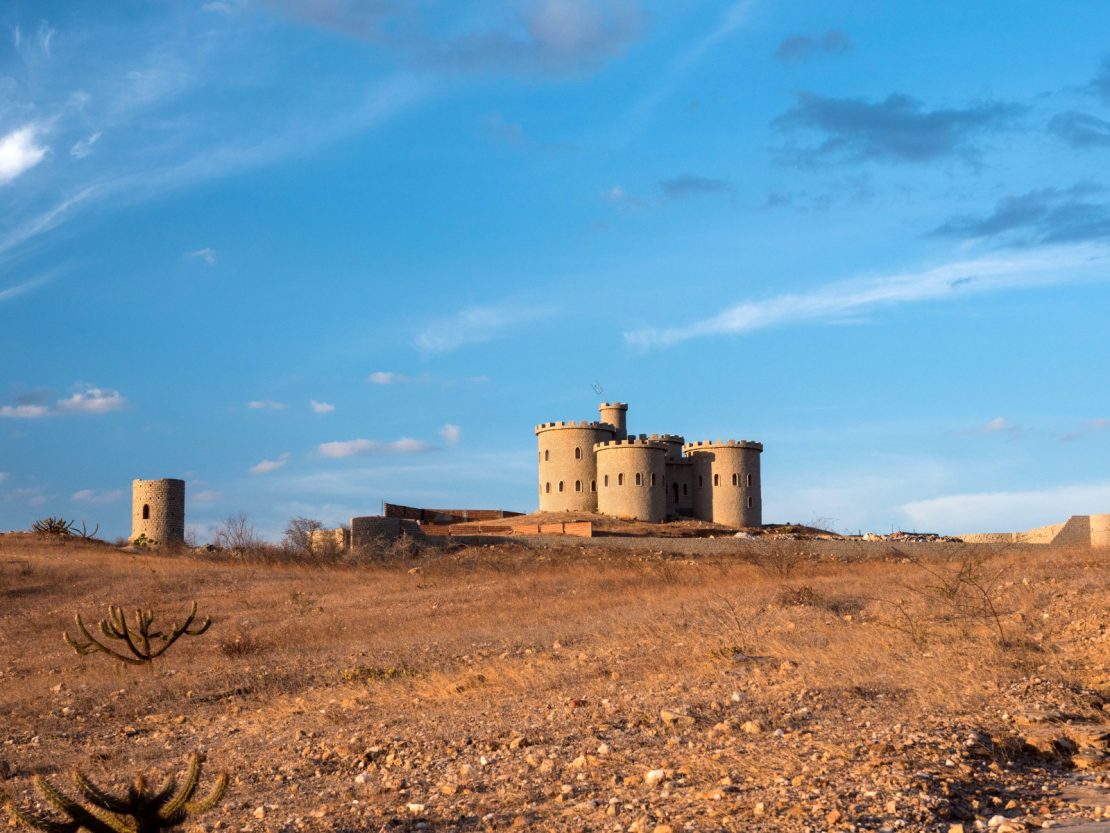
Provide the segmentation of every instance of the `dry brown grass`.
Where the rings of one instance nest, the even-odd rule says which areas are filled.
[[[507,744],[512,737],[558,737],[560,746],[589,750],[617,719],[648,734],[604,765],[634,778],[652,759],[686,767],[691,783],[715,784],[722,760],[684,754],[654,730],[660,708],[684,707],[714,723],[737,715],[794,731],[799,703],[823,703],[828,749],[841,749],[862,720],[925,725],[932,717],[991,730],[1021,706],[1020,687],[1036,677],[1078,694],[1066,708],[1083,710],[1084,689],[1110,698],[1107,633],[1093,601],[1108,597],[1110,561],[1105,553],[1022,548],[1008,552],[974,551],[1002,577],[991,592],[1009,639],[1000,642],[993,619],[946,609],[922,568],[880,544],[848,563],[822,558],[820,542],[802,542],[808,557],[792,559],[789,569],[732,557],[672,557],[591,548],[533,549],[520,545],[428,551],[355,567],[263,564],[120,552],[104,546],[0,536],[0,755],[23,776],[80,765],[105,778],[136,767],[161,769],[194,748],[208,749],[215,765],[236,770],[235,799],[222,811],[235,829],[255,806],[270,804],[283,819],[302,818],[304,830],[367,829],[378,813],[393,814],[421,790],[434,794],[446,763],[415,764],[404,772],[409,785],[368,791],[326,761],[370,759],[364,750],[403,738],[457,760],[460,738]],[[108,602],[180,615],[194,598],[215,622],[208,634],[178,643],[151,668],[123,668],[101,656],[76,657],[59,636],[77,611],[96,620]],[[806,756],[792,746],[760,760],[736,753],[731,766],[753,778],[806,768]],[[498,814],[548,799],[502,783],[474,792],[473,803]],[[290,760],[306,756],[304,736],[338,751],[299,775],[282,775]],[[549,814],[536,810],[534,819],[561,830],[556,801]],[[331,807],[326,823],[309,815],[321,802]],[[928,560],[938,551],[923,545],[906,553]],[[750,826],[751,795],[743,802]]]

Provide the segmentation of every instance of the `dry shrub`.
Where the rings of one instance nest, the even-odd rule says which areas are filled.
[[[239,658],[258,655],[270,647],[266,641],[258,638],[246,630],[240,629],[232,637],[221,640],[218,644],[220,652],[225,656],[231,658]]]

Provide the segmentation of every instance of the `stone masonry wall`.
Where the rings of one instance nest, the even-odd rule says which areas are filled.
[[[160,545],[183,545],[185,541],[185,481],[179,479],[137,480],[133,480],[132,541],[141,536]]]
[[[593,447],[599,442],[612,440],[615,429],[611,424],[597,422],[558,422],[539,425],[535,429],[538,440],[539,496],[540,511],[597,511],[597,467]]]
[[[665,483],[667,446],[663,443],[649,441],[643,438],[632,438],[622,441],[601,442],[592,448],[597,460],[598,512],[611,516],[657,523],[664,520],[666,513],[666,498]]]

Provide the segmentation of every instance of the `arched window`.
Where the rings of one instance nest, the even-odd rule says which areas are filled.
[[[734,473],[733,472],[732,479],[732,485],[734,486],[738,486],[739,484],[739,478],[738,474]]]
[[[558,485],[558,490],[560,493],[564,492],[564,482],[559,480]]]
[[[752,508],[754,503],[752,495],[747,498],[747,506],[748,508]]]
[[[715,486],[719,486],[720,484],[720,475],[718,474],[714,474],[713,479],[713,485]]]
[[[575,485],[575,491],[577,492],[581,492],[582,490],[582,484],[580,480],[576,480]]]
[[[150,519],[150,509],[149,504],[144,504],[142,511],[142,519],[146,520]]]
[[[581,453],[581,448],[576,446],[575,451],[575,459],[581,459],[582,454]]]
[[[591,484],[591,492],[596,492],[597,490],[596,481],[592,479]]]
[[[623,486],[624,478],[623,473],[619,473],[618,476],[617,481],[617,485],[619,486]]]
[[[750,473],[746,475],[746,485],[751,488],[752,482],[752,477]]]
[[[657,474],[653,473],[650,476],[650,484],[652,487],[656,486],[656,475]]]
[[[698,475],[698,489],[703,488],[704,484],[702,475]]]
[[[607,473],[606,475],[604,475],[603,484],[604,488],[609,486],[609,476]]]
[[[683,483],[685,484],[682,484],[682,493],[684,496],[688,495],[688,484]]]
[[[637,486],[642,485],[642,477],[640,473],[636,473],[635,478],[635,483]]]
[[[549,494],[550,494],[551,490],[551,484],[552,483],[548,482],[545,485],[545,492]]]

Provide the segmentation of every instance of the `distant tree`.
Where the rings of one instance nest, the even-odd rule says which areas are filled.
[[[248,550],[258,546],[261,542],[246,513],[241,512],[237,514],[229,516],[217,529],[213,537],[213,543],[219,548],[234,550]]]
[[[309,553],[311,549],[311,537],[313,532],[323,529],[323,523],[319,520],[302,517],[296,517],[289,520],[284,531],[283,544],[287,549],[300,553]]]

